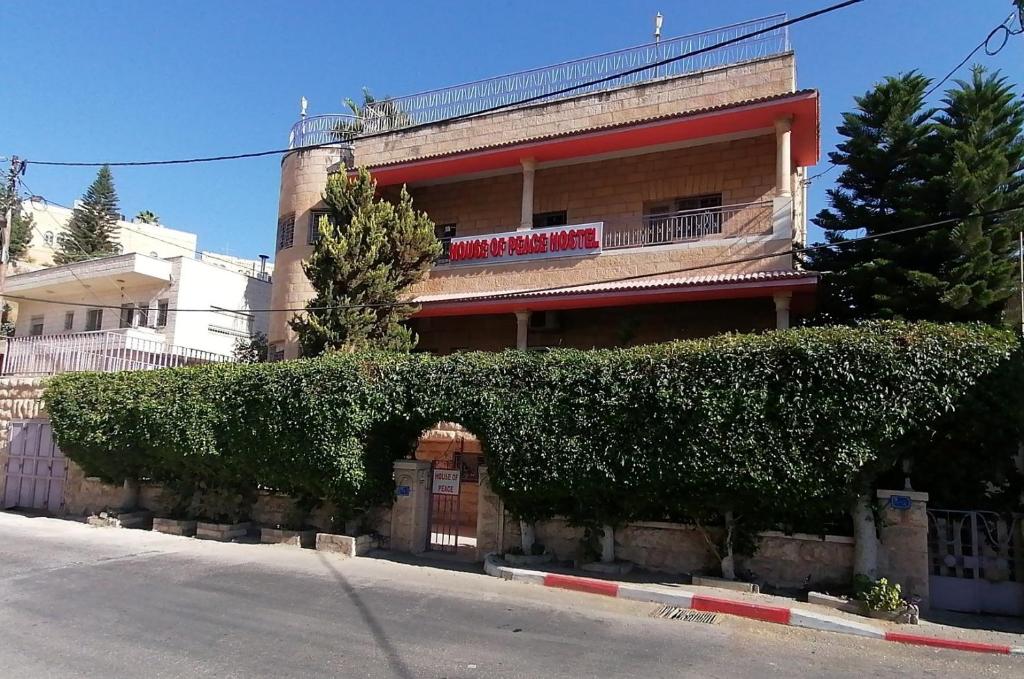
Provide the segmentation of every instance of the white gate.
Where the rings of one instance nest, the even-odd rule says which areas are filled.
[[[53,440],[51,426],[48,420],[11,421],[9,430],[8,457],[6,467],[6,479],[2,509],[15,507],[46,510],[52,513],[58,512],[63,504],[63,490],[67,467],[65,458]]]
[[[930,601],[933,608],[968,612],[1024,616],[1024,539],[1020,517],[980,511],[929,510]]]

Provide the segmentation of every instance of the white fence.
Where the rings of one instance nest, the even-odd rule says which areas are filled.
[[[6,375],[47,375],[67,372],[86,371],[113,372],[127,370],[149,370],[161,368],[234,361],[233,357],[216,353],[168,344],[158,339],[145,339],[119,332],[99,331],[58,335],[8,338],[2,373]]]

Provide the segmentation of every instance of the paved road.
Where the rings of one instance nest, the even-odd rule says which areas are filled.
[[[136,531],[93,528],[73,522],[0,513],[0,676],[20,678],[299,677],[740,677],[1022,677],[1024,661],[908,647],[730,619],[713,626],[648,618],[653,606],[504,582],[480,574],[437,569],[382,559],[345,559],[287,547],[212,543]]]

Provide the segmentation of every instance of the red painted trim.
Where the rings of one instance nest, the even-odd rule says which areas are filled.
[[[641,150],[646,147],[774,128],[775,119],[787,116],[792,118],[792,155],[795,166],[809,166],[817,163],[819,155],[819,114],[817,92],[800,94],[781,99],[692,114],[681,113],[678,117],[639,123],[601,130],[583,131],[576,134],[511,144],[506,146],[455,153],[446,156],[421,159],[369,168],[379,186],[419,182],[519,167],[522,158],[533,157],[538,164],[633,150]]]
[[[785,608],[698,595],[693,597],[691,606],[692,610],[721,613],[785,625],[790,623],[791,612],[790,608]]]
[[[794,293],[813,292],[817,284],[817,278],[785,279],[777,281],[755,281],[740,283],[670,288],[629,289],[579,293],[552,291],[549,295],[530,297],[515,297],[495,299],[422,302],[420,311],[415,316],[419,318],[507,313],[525,309],[536,311],[576,309],[678,302],[702,301],[724,299],[745,299],[770,297],[777,292],[789,291]]]
[[[890,631],[885,633],[885,640],[901,643],[951,649],[956,650],[1009,655],[1011,650],[1009,646],[979,642],[973,642],[939,638]]]
[[[544,578],[544,586],[615,597],[618,593],[619,586],[617,582],[549,573]]]

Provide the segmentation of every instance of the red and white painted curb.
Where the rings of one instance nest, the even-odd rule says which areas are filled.
[[[679,590],[668,591],[598,579],[581,577],[503,566],[496,563],[492,555],[485,560],[485,571],[490,575],[508,580],[637,601],[655,603],[706,612],[713,612],[808,629],[833,632],[908,644],[975,652],[1024,656],[1024,647],[1013,647],[1005,645],[947,639],[885,630],[868,624],[822,614],[806,609],[775,606],[721,598]]]

